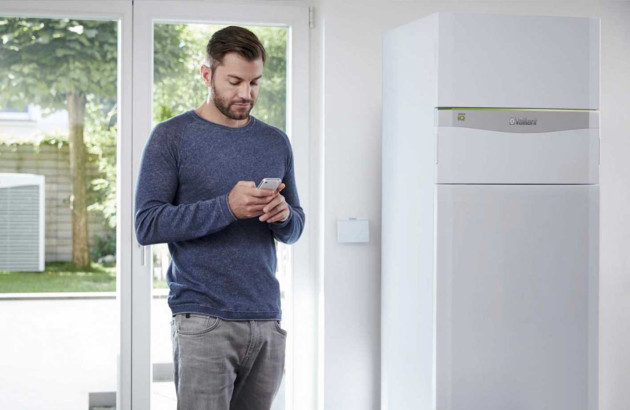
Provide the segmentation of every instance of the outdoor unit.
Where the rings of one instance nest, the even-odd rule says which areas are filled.
[[[597,410],[598,398],[599,98],[599,19],[543,16],[458,13],[437,13],[397,28],[384,35],[383,51],[382,298],[382,410]]]
[[[0,173],[0,270],[11,271],[43,271],[45,266],[45,175],[10,173]]]

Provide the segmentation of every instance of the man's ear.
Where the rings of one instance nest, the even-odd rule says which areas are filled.
[[[200,68],[200,72],[206,86],[209,87],[211,86],[213,72],[212,68],[205,64],[202,64]]]

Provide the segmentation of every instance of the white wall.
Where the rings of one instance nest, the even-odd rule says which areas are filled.
[[[498,2],[447,1],[441,2],[378,0],[320,0],[313,3],[316,8],[316,28],[311,31],[313,90],[324,94],[312,96],[316,154],[324,152],[322,205],[323,241],[320,255],[323,259],[324,321],[324,372],[322,408],[334,410],[377,409],[380,401],[380,324],[381,98],[381,39],[384,32],[396,26],[438,11],[460,11],[587,16],[602,17],[601,52],[601,182],[600,363],[600,410],[627,410],[630,400],[630,315],[630,117],[628,113],[630,88],[630,1],[512,1]],[[340,244],[336,242],[336,220],[350,217],[370,218],[371,239],[369,244]]]

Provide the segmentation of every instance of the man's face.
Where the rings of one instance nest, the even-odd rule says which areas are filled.
[[[262,76],[263,67],[263,63],[261,58],[252,61],[248,61],[236,53],[232,52],[225,55],[222,63],[216,67],[211,78],[211,90],[213,102],[219,111],[227,117],[234,120],[242,120],[247,118],[257,99],[259,90],[259,83]]]

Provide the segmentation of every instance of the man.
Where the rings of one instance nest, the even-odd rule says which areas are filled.
[[[167,242],[172,260],[167,272],[167,280],[170,290],[168,302],[173,314],[171,329],[174,357],[174,377],[178,400],[178,409],[269,409],[281,382],[285,359],[286,331],[280,327],[281,313],[279,285],[275,277],[276,253],[274,238],[288,244],[296,242],[303,231],[305,216],[299,202],[295,181],[292,150],[287,136],[280,130],[264,123],[249,114],[256,101],[266,56],[263,46],[252,32],[243,28],[231,26],[216,32],[207,44],[207,57],[200,74],[210,91],[207,100],[198,107],[158,124],[153,130],[143,152],[135,198],[135,230],[138,242],[143,245]],[[257,184],[264,178],[281,178],[283,182],[276,190],[258,189]]]

